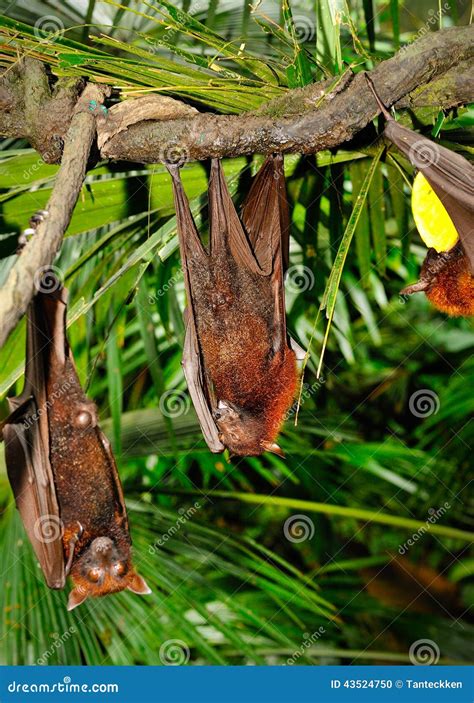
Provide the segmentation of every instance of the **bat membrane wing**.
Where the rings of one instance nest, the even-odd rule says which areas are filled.
[[[41,413],[33,398],[25,402],[21,402],[21,397],[8,400],[12,415],[7,420],[3,431],[7,471],[19,512],[29,539],[43,571],[48,587],[61,590],[65,584],[65,570],[62,537],[63,530],[49,457],[48,446],[40,427]],[[23,407],[23,414],[19,414],[19,409]]]
[[[275,354],[284,352],[287,346],[287,340],[284,283],[284,272],[287,266],[289,254],[289,213],[285,182],[282,155],[268,157],[255,177],[250,190],[242,206],[242,221],[247,232],[256,256],[263,271],[270,276],[274,302],[273,325],[274,323],[273,350]]]
[[[272,273],[275,261],[281,256],[283,271],[287,270],[289,255],[289,212],[283,166],[283,157],[278,155],[268,157],[255,177],[249,192],[242,206],[241,218],[258,262],[263,271],[268,275]]]
[[[189,391],[198,417],[205,440],[211,452],[220,453],[225,449],[218,436],[218,431],[212,415],[209,399],[211,395],[210,390],[210,384],[206,380],[193,320],[190,314],[186,310],[186,331],[182,362],[184,372]]]
[[[212,164],[208,190],[211,250],[212,255],[217,255],[223,246],[227,246],[238,266],[243,267],[253,273],[261,275],[269,275],[260,266],[258,261],[253,252],[252,247],[244,231],[226,184],[222,166],[219,160],[213,159]]]

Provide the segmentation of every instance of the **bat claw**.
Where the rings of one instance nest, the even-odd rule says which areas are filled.
[[[29,221],[29,222],[31,226],[32,227],[36,229],[37,227],[48,215],[49,214],[47,210],[38,210],[37,212],[32,215]]]

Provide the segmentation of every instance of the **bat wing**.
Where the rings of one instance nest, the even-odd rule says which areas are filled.
[[[270,275],[271,269],[267,271],[262,269],[255,255],[249,240],[243,228],[228,189],[220,160],[213,158],[208,190],[211,250],[212,256],[217,256],[224,246],[228,247],[231,254],[239,267],[245,268],[252,273],[262,275]]]
[[[283,157],[279,155],[271,155],[266,160],[256,175],[249,192],[242,205],[241,218],[255,255],[262,269],[268,274],[273,273],[275,260],[281,255],[283,272],[287,270],[289,255],[289,212],[283,166]]]
[[[55,279],[45,279],[45,285],[52,284],[51,294],[38,293],[30,304],[27,316],[27,337],[24,391],[19,397],[8,399],[11,415],[6,420],[3,432],[7,470],[17,506],[30,542],[39,561],[49,588],[60,589],[64,587],[66,578],[62,539],[63,527],[49,455],[48,407],[46,385],[47,364],[50,358],[52,344],[64,362],[65,355],[65,325],[64,321],[67,293]]]
[[[212,415],[212,409],[216,404],[213,395],[210,391],[211,385],[206,379],[194,325],[190,313],[186,310],[186,333],[183,354],[182,364],[188,387],[201,427],[204,438],[211,452],[220,453],[225,449],[218,436],[218,431]]]
[[[372,83],[369,78],[369,84],[380,107],[387,121],[384,132],[387,138],[395,144],[398,148],[409,160],[414,167],[421,171],[442,202],[453,222],[459,235],[460,241],[468,259],[472,273],[474,274],[474,229],[473,225],[474,203],[474,167],[461,155],[442,146],[397,123],[379,99]]]
[[[123,490],[119,474],[114,455],[113,454],[110,442],[97,424],[96,429],[99,439],[101,443],[110,467],[111,474],[113,478],[116,495],[116,502],[119,514],[118,516],[124,529],[129,535],[129,529],[127,512],[123,492]]]
[[[273,348],[275,353],[280,352],[288,346],[287,338],[284,285],[284,273],[288,265],[289,253],[289,212],[284,175],[283,158],[280,154],[268,157],[255,177],[250,190],[242,206],[241,217],[255,256],[263,272],[270,276],[274,303],[274,331]]]
[[[204,248],[200,239],[179,174],[179,168],[170,166],[168,168],[172,177],[175,208],[176,212],[180,250],[187,300],[187,307],[185,311],[185,324],[186,330],[182,361],[183,369],[191,398],[199,420],[205,441],[212,452],[219,453],[224,450],[224,446],[219,440],[217,427],[213,419],[212,410],[216,405],[212,386],[205,371],[196,331],[193,307],[193,296],[189,273],[191,264],[205,267],[209,265],[209,257]]]

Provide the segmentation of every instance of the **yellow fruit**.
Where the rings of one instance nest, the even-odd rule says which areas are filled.
[[[458,233],[448,213],[437,195],[421,172],[417,173],[413,183],[411,203],[413,215],[419,234],[427,247],[432,247],[438,252],[447,251],[455,245],[458,239]]]

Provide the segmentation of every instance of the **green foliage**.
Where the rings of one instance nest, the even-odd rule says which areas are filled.
[[[281,435],[286,460],[273,455],[229,462],[208,453],[188,398],[180,363],[183,340],[184,289],[177,251],[176,225],[169,177],[163,166],[100,163],[90,171],[57,262],[70,292],[69,335],[81,378],[100,410],[102,427],[113,441],[130,510],[137,566],[154,590],[149,598],[121,594],[85,604],[69,615],[64,593],[48,592],[13,507],[1,457],[0,551],[3,567],[0,662],[24,664],[165,664],[162,648],[170,640],[181,640],[192,664],[284,663],[298,652],[297,663],[407,662],[410,643],[425,637],[439,644],[442,662],[467,662],[472,630],[465,617],[472,595],[472,507],[467,494],[471,459],[474,363],[471,355],[474,333],[468,321],[445,318],[431,309],[423,296],[402,299],[397,291],[416,277],[425,252],[414,228],[409,207],[412,167],[394,150],[387,153],[370,130],[354,144],[310,157],[286,156],[285,169],[292,208],[291,268],[287,288],[288,326],[308,351],[298,408],[294,407]],[[116,86],[124,98],[160,91],[220,113],[243,113],[288,90],[343,71],[345,62],[355,69],[370,68],[410,41],[426,20],[421,13],[412,25],[402,3],[356,0],[335,11],[333,2],[277,4],[213,3],[210,14],[202,3],[116,3],[90,3],[87,18],[69,1],[56,10],[57,30],[42,30],[40,18],[51,14],[51,5],[39,2],[27,9],[10,8],[0,27],[4,42],[0,62],[8,70],[24,53],[48,62],[53,76],[84,76]],[[0,284],[11,265],[19,231],[48,200],[57,167],[45,165],[23,140],[5,140],[0,149]],[[416,128],[429,134],[435,126],[443,143],[469,156],[466,136],[472,124],[472,109],[414,115]],[[20,324],[0,353],[2,417],[8,414],[4,397],[20,387],[24,355],[24,324]],[[192,163],[183,167],[183,180],[198,224],[206,231],[206,165]],[[258,157],[229,160],[224,165],[232,195],[241,203],[249,176],[262,160]],[[288,530],[294,516],[303,516],[307,540]],[[443,17],[443,26],[463,17],[462,3]],[[433,405],[412,412],[420,390]],[[428,525],[421,537],[402,551],[410,538]]]

